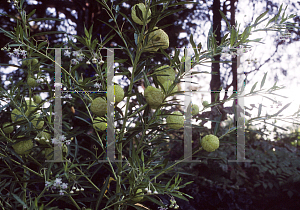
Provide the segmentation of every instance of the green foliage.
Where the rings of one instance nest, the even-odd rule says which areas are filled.
[[[1,98],[5,98],[10,104],[0,111],[11,115],[12,126],[18,125],[16,129],[9,133],[0,129],[1,139],[1,191],[11,192],[1,195],[1,204],[3,208],[18,209],[24,206],[29,209],[51,209],[56,207],[60,200],[72,208],[81,209],[87,205],[94,209],[126,209],[130,206],[139,209],[134,203],[147,201],[162,207],[166,206],[160,196],[168,195],[173,201],[179,198],[186,201],[193,197],[181,191],[192,182],[184,180],[180,175],[192,175],[188,171],[196,164],[178,166],[188,157],[181,158],[174,163],[167,158],[174,146],[173,141],[183,141],[182,128],[185,119],[181,113],[183,104],[175,97],[184,91],[174,92],[165,89],[173,89],[191,70],[184,70],[185,57],[180,57],[177,49],[173,58],[164,51],[169,47],[169,35],[161,30],[172,23],[157,28],[158,22],[182,9],[171,9],[191,2],[154,1],[152,5],[148,2],[145,7],[151,9],[151,16],[144,19],[142,9],[136,9],[137,19],[144,20],[137,25],[123,14],[119,5],[108,5],[108,1],[97,0],[103,7],[110,18],[107,23],[103,21],[111,30],[103,39],[93,38],[93,25],[88,29],[84,26],[84,36],[75,36],[79,43],[67,42],[76,51],[70,56],[65,50],[60,75],[61,85],[58,81],[54,84],[76,92],[71,99],[62,98],[62,117],[52,117],[55,96],[52,90],[53,81],[47,82],[44,75],[53,72],[57,64],[55,50],[49,50],[45,43],[38,44],[35,37],[66,32],[56,31],[30,34],[30,22],[35,21],[58,20],[54,18],[32,18],[35,10],[26,15],[23,5],[24,1],[18,2],[16,6],[21,19],[13,17],[17,22],[13,31],[0,30],[12,41],[5,47],[8,52],[12,46],[16,52],[28,52],[24,67],[27,81],[13,82],[11,90],[6,92],[1,86]],[[288,185],[285,179],[299,180],[298,161],[292,164],[287,160],[296,159],[295,155],[286,156],[286,150],[267,153],[262,143],[261,150],[249,148],[249,152],[246,156],[256,161],[251,167],[270,176],[263,180],[250,176],[250,172],[241,168],[238,164],[232,167],[231,174],[214,174],[208,179],[224,184],[226,188],[235,181],[234,187],[246,186],[251,190],[257,189],[264,194],[266,189],[276,187],[277,182],[283,181],[282,185]],[[240,33],[240,29],[229,25],[227,20],[229,32],[222,40],[221,46],[216,40],[214,30],[210,29],[207,39],[207,51],[201,51],[202,45],[195,43],[191,34],[190,41],[195,53],[191,59],[191,67],[208,62],[218,62],[211,59],[221,53],[224,47],[236,47],[261,40],[249,40],[252,29],[263,22],[264,13],[256,19],[255,23]],[[225,163],[226,158],[234,158],[234,128],[221,129],[219,117],[216,121],[217,125],[214,129],[214,138],[210,145],[203,146],[206,151],[201,151],[200,144],[193,151],[197,159],[203,159],[202,164],[215,171],[208,163]],[[117,75],[122,75],[129,82],[124,90],[120,87],[117,102],[121,102],[125,95],[124,104],[107,104],[105,91],[112,95],[107,81],[110,75],[108,69],[117,69],[108,62],[109,56],[105,56],[101,50],[113,39],[118,38],[123,41],[123,45],[117,45],[127,57],[115,59],[115,63],[125,63],[130,66],[131,70],[119,68]],[[156,43],[157,53],[169,59],[171,72],[162,70],[164,65],[152,67],[151,60],[154,56],[145,51],[145,45],[163,38],[163,44]],[[22,103],[23,97],[29,97],[29,101],[42,90],[47,90],[48,97],[33,107],[28,102]],[[118,25],[117,16],[122,15],[133,28],[132,37],[123,30],[123,26]],[[91,128],[98,122],[95,115],[106,118],[108,129],[100,129],[96,132]],[[256,83],[245,97],[264,92],[265,75],[260,84],[260,90],[256,90]],[[97,74],[80,80],[78,75],[81,68],[91,70]],[[276,116],[290,105],[286,104],[279,112],[271,116],[260,117],[262,106],[258,111],[258,117],[248,121],[269,119]],[[227,99],[210,104],[204,103],[205,108],[232,100],[237,94],[233,94]],[[43,137],[42,132],[46,132],[53,137],[50,142],[36,140]],[[209,134],[206,128],[194,125],[198,133]],[[108,135],[114,135],[113,148],[109,143]],[[272,159],[268,163],[263,159],[257,158],[256,154]],[[278,21],[282,8],[279,12],[269,23]],[[275,85],[266,92],[271,93],[280,88]],[[107,114],[107,107],[115,111],[114,116]],[[154,69],[161,70],[162,76],[152,72]],[[50,102],[50,107],[42,108],[44,102]],[[287,193],[290,197],[296,190],[288,190]],[[146,89],[145,94],[140,93],[138,88]],[[163,85],[166,78],[172,85]],[[209,175],[208,170],[202,173],[202,177]],[[56,48],[61,48],[64,44],[57,44]],[[277,161],[285,156],[285,162]],[[77,92],[86,88],[91,91]],[[171,99],[166,99],[172,94],[176,96]],[[62,130],[62,135],[57,131],[57,127]],[[147,194],[141,194],[146,187]],[[219,146],[218,135],[222,140]],[[165,94],[160,90],[158,86],[163,88]],[[152,32],[154,41],[149,37]],[[283,17],[283,23],[289,19]],[[181,114],[174,116],[169,113]],[[175,133],[171,128],[178,129]],[[111,149],[116,153],[110,154]],[[54,193],[47,192],[48,188]],[[254,131],[250,130],[250,137]],[[163,6],[157,9],[162,2]],[[181,168],[187,169],[184,173]],[[139,198],[136,192],[141,193]]]

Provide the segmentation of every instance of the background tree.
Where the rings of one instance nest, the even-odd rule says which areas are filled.
[[[263,182],[258,178],[252,180],[247,178],[247,175],[252,174],[256,174],[253,171],[245,172],[245,170],[238,165],[232,167],[235,167],[235,169],[231,171],[229,179],[225,166],[221,164],[223,172],[226,172],[221,175],[219,167],[213,167],[210,165],[205,168],[209,170],[202,170],[197,166],[203,167],[205,164],[205,160],[204,159],[203,164],[195,166],[198,170],[191,171],[199,174],[193,174],[198,178],[200,173],[204,182],[210,182],[212,188],[213,182],[218,183],[218,182],[222,184],[225,189],[227,187],[236,190],[235,192],[240,195],[239,191],[239,187],[242,186],[246,187],[252,190],[254,189],[253,184],[259,184],[263,186],[266,190],[266,186],[272,189],[271,184],[277,181],[276,177],[271,180],[264,180]],[[232,145],[227,147],[227,149],[225,145],[218,152],[207,155],[205,154],[206,159],[209,159],[210,163],[215,163],[213,159],[217,159],[221,157],[224,161],[224,159],[232,158],[233,154],[233,149]],[[178,170],[166,175],[166,180],[170,180],[172,175],[178,173],[182,169],[178,168]],[[221,143],[230,143],[235,140],[235,136],[228,136],[228,142],[224,141]],[[259,155],[265,154],[266,150],[268,150],[269,144],[260,151]],[[218,203],[212,202],[214,206],[210,208],[219,207],[224,207]],[[259,164],[258,168],[263,171],[265,171],[266,166],[260,166]],[[296,166],[293,166],[291,171],[292,173],[296,171],[297,164]],[[270,171],[270,173],[274,173],[273,170],[278,165],[275,165]],[[252,150],[250,155],[255,156],[255,152]],[[223,134],[225,130],[221,130],[218,134]],[[220,197],[220,193],[215,193],[218,195],[213,198]],[[266,193],[262,188],[261,194]],[[97,179],[99,179],[99,176],[93,176]],[[234,209],[230,205],[228,209]],[[279,165],[278,162],[273,161],[273,162]],[[230,194],[224,190],[226,192],[223,194]],[[85,158],[88,156],[81,155]],[[207,183],[203,184],[208,187]],[[195,197],[198,198],[196,192]],[[250,138],[251,141],[255,138]],[[285,174],[284,178],[288,177]],[[84,198],[80,198],[81,200],[86,199]],[[292,193],[288,193],[289,196]],[[96,198],[90,198],[94,200]],[[203,206],[205,202],[202,202]],[[180,206],[184,206],[181,203]],[[208,165],[207,160],[206,165]],[[182,209],[187,209],[187,207]],[[258,158],[257,162],[260,159]],[[197,141],[199,140],[197,137]],[[260,148],[256,148],[257,150]],[[199,182],[196,184],[200,184]],[[234,184],[230,183],[234,182]],[[285,167],[280,166],[283,168]],[[199,188],[202,190],[204,189]],[[135,139],[138,140],[138,138]],[[204,157],[199,157],[202,158]],[[82,160],[84,159],[79,159]],[[270,174],[265,174],[268,175]],[[228,199],[223,199],[226,200]]]

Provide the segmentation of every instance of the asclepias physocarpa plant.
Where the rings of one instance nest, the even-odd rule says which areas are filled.
[[[231,27],[228,34],[223,38],[221,43],[217,43],[213,31],[208,34],[208,50],[201,50],[201,43],[196,46],[191,35],[190,42],[195,50],[191,58],[191,70],[186,70],[184,64],[185,58],[179,56],[179,50],[175,48],[173,57],[166,53],[165,49],[169,48],[169,36],[158,23],[161,19],[175,12],[172,7],[186,2],[170,4],[170,1],[147,1],[138,3],[131,8],[131,17],[124,15],[117,5],[108,5],[107,1],[98,0],[112,20],[107,25],[111,26],[113,36],[92,40],[93,28],[86,29],[83,37],[75,36],[78,42],[68,41],[69,49],[63,49],[61,68],[61,84],[47,81],[47,74],[53,70],[57,64],[54,48],[61,48],[65,43],[49,47],[45,41],[38,44],[31,33],[29,22],[38,20],[33,19],[34,11],[26,15],[23,5],[24,1],[13,1],[21,17],[16,23],[15,31],[0,30],[12,41],[2,48],[12,57],[17,57],[21,63],[18,67],[24,70],[26,81],[12,81],[10,91],[1,86],[1,100],[7,103],[0,110],[9,113],[8,120],[1,125],[0,163],[1,167],[1,193],[0,206],[4,209],[63,209],[68,205],[75,209],[149,209],[144,202],[149,201],[155,203],[159,209],[179,209],[176,198],[187,200],[192,197],[179,191],[191,182],[182,183],[179,173],[169,180],[164,175],[173,173],[175,168],[184,158],[172,163],[163,157],[168,154],[167,142],[175,136],[169,133],[183,131],[185,118],[182,101],[177,100],[176,95],[184,94],[179,85],[195,66],[207,62],[211,62],[213,57],[219,54],[240,55],[250,48],[250,43],[260,41],[249,39],[251,33],[261,30],[280,30],[284,27],[295,27],[287,21],[295,16],[281,16],[281,9],[275,18],[271,19],[265,28],[255,29],[268,19],[263,19],[267,12],[261,15],[241,33],[236,28]],[[129,85],[125,87],[120,83],[108,82],[110,63],[109,56],[104,56],[103,50],[109,50],[105,45],[117,35],[124,43],[117,47],[124,52],[124,58],[115,58],[114,62],[121,64],[125,62],[130,64],[131,70],[114,67],[113,71],[125,77]],[[55,130],[55,96],[52,90],[53,85],[63,87],[72,92],[61,97],[64,107],[62,111],[62,122],[63,128],[59,136]],[[202,138],[200,148],[192,153],[213,152],[222,146],[221,137],[211,134]],[[124,17],[131,25],[135,32],[129,37],[117,23],[117,17]],[[157,53],[169,59],[171,65],[150,65],[152,56]],[[108,154],[109,142],[107,132],[113,128],[114,134],[114,152],[112,157]],[[70,115],[78,112],[83,115],[75,117],[84,122],[86,126],[76,127],[72,122]],[[79,75],[77,71],[82,65],[94,72],[93,77],[87,77],[83,74]],[[191,111],[192,116],[199,114],[199,106],[193,105]],[[42,87],[48,95],[44,100],[38,91]],[[161,199],[161,195],[168,195],[170,202],[166,203]],[[84,135],[88,145],[81,144],[80,135]],[[113,116],[107,109],[112,103],[114,108]],[[61,160],[55,159],[56,153],[60,153]],[[226,100],[232,100],[238,95],[233,95]],[[217,105],[206,103],[205,107]],[[69,114],[65,114],[68,107]]]

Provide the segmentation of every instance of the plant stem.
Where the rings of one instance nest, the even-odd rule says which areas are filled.
[[[100,193],[101,190],[88,178],[78,167],[74,167],[83,175],[84,175],[84,177],[97,189]]]
[[[24,165],[23,165],[20,163],[12,159],[10,160],[12,161],[18,164],[18,165],[22,165],[22,167],[23,167],[29,171],[41,177],[44,177],[42,175],[38,173]]]
[[[26,205],[27,205],[26,202],[26,188],[28,183],[26,182],[25,181],[23,185],[24,191],[23,200]],[[26,173],[27,171],[24,167],[24,172],[23,176],[24,180],[26,179],[27,181],[26,177]]]
[[[72,197],[73,196],[68,196],[70,199],[74,204],[78,210],[82,210],[81,209],[76,202]]]

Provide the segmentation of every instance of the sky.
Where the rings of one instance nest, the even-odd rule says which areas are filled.
[[[258,82],[257,90],[265,72],[269,72],[264,87],[269,88],[273,86],[275,76],[278,80],[277,86],[283,85],[287,87],[283,90],[274,92],[289,98],[284,98],[276,96],[268,96],[282,104],[281,106],[274,105],[273,102],[260,96],[245,97],[245,107],[251,107],[251,104],[255,104],[257,108],[261,102],[263,105],[261,116],[265,115],[266,113],[270,114],[275,113],[288,103],[292,102],[290,106],[282,112],[283,117],[291,115],[298,110],[300,103],[300,97],[295,97],[300,84],[299,83],[299,75],[296,70],[299,70],[299,60],[298,58],[300,46],[298,41],[292,44],[279,46],[278,51],[271,59],[271,61],[261,67],[259,71],[255,73],[249,74],[248,79],[251,81],[246,85],[245,92],[248,93],[255,82]],[[279,36],[279,33],[273,32],[260,32],[250,36],[253,38],[263,37],[264,44],[252,44],[252,51],[243,55],[241,59],[241,68],[247,72],[252,70],[261,63],[262,63],[266,60],[274,53],[276,40]],[[252,18],[257,16],[266,10],[266,1],[259,2],[254,5],[250,4],[249,1],[240,1],[237,5],[237,10],[236,19],[240,25],[241,30],[243,30],[245,26],[251,22]],[[205,100],[210,102],[210,93],[209,84],[211,75],[207,74],[192,77],[193,82],[198,83],[191,86],[199,91],[193,93],[193,99],[192,103],[198,104],[201,110],[202,109],[201,102]],[[197,31],[204,31],[204,35],[200,33],[193,34],[196,44],[200,42],[205,46],[206,40],[206,35],[210,27],[211,22],[206,22],[204,23],[197,20],[190,20],[198,25]],[[289,6],[286,12],[299,15],[299,8],[290,6]],[[210,66],[206,67],[202,66],[200,67],[196,67],[192,70],[199,71],[211,71]],[[248,64],[246,58],[257,59],[257,64],[252,63]],[[276,125],[283,126],[291,126],[292,123],[289,124],[285,122],[277,122]],[[250,112],[252,118],[257,116],[258,110],[254,109]],[[189,37],[191,34],[181,33],[179,39],[185,36]],[[71,33],[75,33],[75,31],[68,29],[60,29]],[[297,0],[292,0],[286,5],[291,5],[292,2],[297,4]],[[7,73],[16,69],[14,68],[6,68]],[[55,14],[55,9],[48,9],[48,12]],[[232,106],[232,100],[224,105],[227,106]],[[16,63],[18,59],[14,58],[10,63]],[[286,77],[280,72],[283,71],[287,72]],[[221,92],[220,98],[223,98],[225,92]],[[227,73],[223,67],[221,74]],[[272,3],[281,3],[281,0],[274,1]],[[223,22],[222,29],[225,30],[225,22]],[[272,130],[273,126],[266,126]],[[32,0],[30,1],[34,4],[37,2]],[[231,82],[232,77],[229,77],[229,81]],[[185,99],[179,96],[182,101]],[[207,122],[206,126],[211,127]],[[117,76],[114,81],[118,81]],[[41,95],[44,99],[46,96]],[[181,56],[183,56],[183,52],[182,50]],[[275,60],[280,57],[280,60]],[[272,119],[267,122],[272,122]],[[64,18],[62,15],[60,18]],[[192,47],[190,45],[186,47]],[[255,122],[257,125],[259,122]],[[272,139],[272,134],[270,138]]]
[[[284,106],[289,103],[291,103],[291,105],[281,113],[283,118],[293,115],[300,107],[300,98],[295,96],[299,89],[300,77],[298,73],[300,62],[298,58],[300,51],[300,42],[293,42],[292,44],[286,45],[280,45],[276,54],[273,56],[269,62],[262,66],[258,72],[249,74],[247,78],[251,81],[245,86],[245,93],[249,93],[253,85],[258,82],[256,89],[259,89],[260,83],[265,73],[268,72],[264,88],[270,89],[275,83],[274,77],[277,77],[277,86],[285,86],[285,89],[273,92],[280,95],[286,96],[287,98],[271,95],[264,95],[279,102],[279,107],[271,101],[258,95],[250,97],[245,97],[244,101],[245,107],[251,107],[250,104],[254,104],[257,108],[261,102],[263,105],[261,116],[268,114],[268,115],[276,113]],[[249,37],[253,39],[261,37],[264,44],[252,44],[252,51],[244,54],[241,58],[241,63],[239,71],[243,71],[248,72],[266,61],[274,52],[276,48],[275,44],[280,35],[278,32],[258,32]],[[238,1],[237,8],[236,19],[242,30],[252,21],[253,16],[255,21],[255,18],[266,10],[266,1],[257,2],[257,3],[253,5],[248,2],[250,1]],[[199,83],[196,86],[200,89],[199,92],[194,94],[195,102],[198,104],[205,100],[210,102],[209,84],[211,76],[206,74],[193,78],[193,82]],[[206,35],[210,28],[210,22],[203,23],[199,21],[193,20],[198,26],[197,31],[205,30],[205,35],[200,34],[193,34],[195,43],[206,43],[207,36]],[[299,7],[296,0],[293,0],[288,2],[287,14],[294,14],[299,15]],[[277,120],[276,125],[284,127],[293,125],[292,122],[297,120],[294,116],[289,120],[291,123],[284,122]],[[251,112],[251,118],[258,117],[258,109],[254,108]],[[197,70],[206,71],[210,71],[211,67],[201,67],[194,68]],[[246,59],[257,59],[257,64],[251,63],[249,65]],[[261,127],[264,125],[259,122],[255,122],[257,128]],[[232,100],[223,106],[232,106]],[[222,21],[222,29],[225,29],[226,25],[224,21]],[[190,34],[182,33],[180,37],[189,36]],[[221,74],[224,75],[226,71],[223,67],[223,71],[221,68]],[[282,0],[272,1],[274,3],[282,3]],[[281,72],[282,70],[288,73],[285,77]],[[222,99],[225,93],[221,91],[220,98]],[[274,127],[267,125],[267,128],[273,130]],[[292,2],[296,4],[296,8],[291,6]],[[271,141],[273,139],[274,133],[270,137]],[[273,119],[266,122],[272,123]],[[284,130],[278,130],[281,132],[286,133]],[[232,79],[230,76],[228,85]],[[245,119],[249,119],[247,115]],[[299,118],[297,123],[300,123]],[[265,25],[263,24],[260,28],[261,28]],[[276,60],[278,57],[280,60]],[[294,33],[292,36],[295,37]]]

